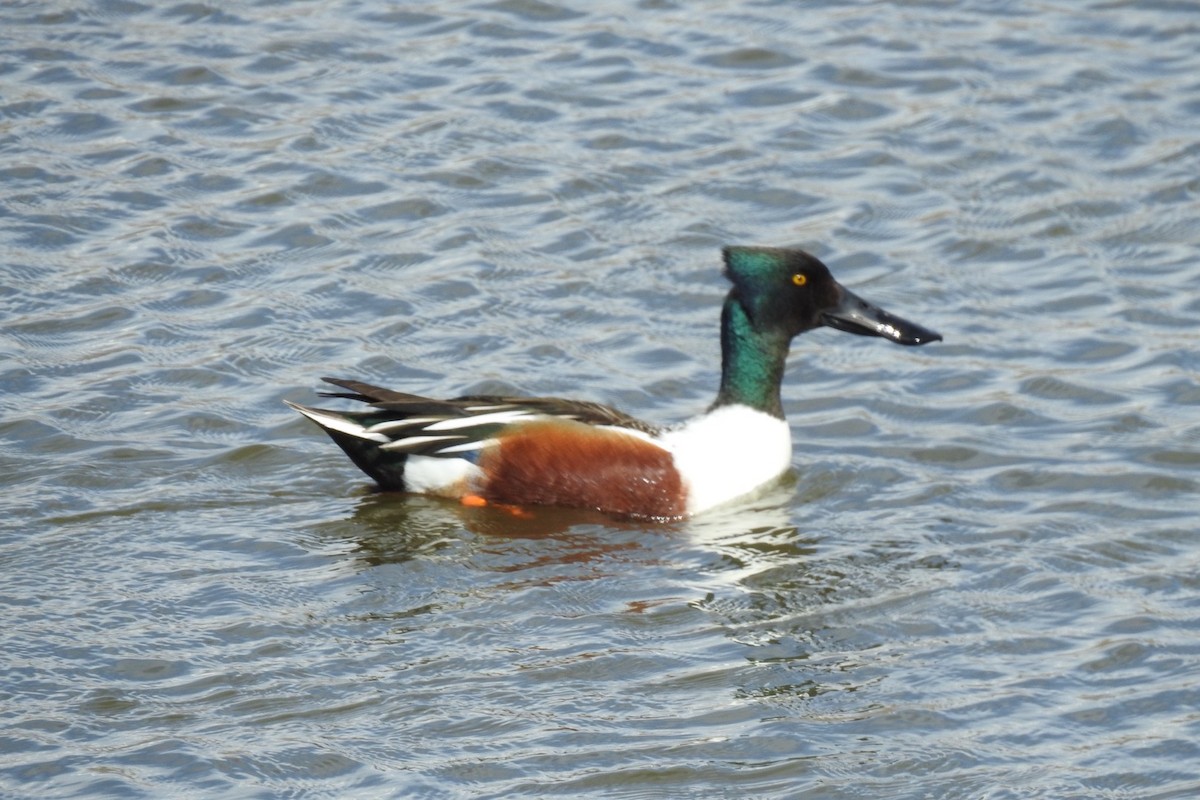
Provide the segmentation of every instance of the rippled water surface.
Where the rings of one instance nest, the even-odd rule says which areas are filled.
[[[0,795],[15,796],[1190,798],[1200,795],[1200,544],[1196,531],[1200,408],[1200,13],[1191,3],[494,1],[486,3],[36,1],[0,8],[0,665]],[[318,430],[281,403],[313,401],[319,375],[346,375],[435,396],[494,390],[598,399],[657,422],[682,419],[710,402],[718,375],[719,246],[730,242],[806,246],[860,294],[945,335],[945,342],[914,350],[821,329],[796,341],[783,396],[796,438],[793,474],[760,498],[686,522],[652,527],[552,509],[523,517],[378,492]]]

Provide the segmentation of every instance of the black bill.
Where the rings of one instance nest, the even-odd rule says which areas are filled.
[[[840,301],[835,307],[825,310],[821,317],[824,324],[842,331],[859,335],[882,337],[903,345],[916,346],[943,339],[940,334],[891,314],[859,297],[852,292],[839,285]]]

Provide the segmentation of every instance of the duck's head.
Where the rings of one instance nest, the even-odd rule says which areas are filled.
[[[859,297],[837,282],[819,259],[801,250],[763,247],[731,246],[723,249],[725,274],[734,285],[729,297],[741,307],[753,328],[764,335],[785,335],[788,339],[822,325],[858,335],[878,336],[903,345],[921,345],[942,339],[941,335],[891,314]]]

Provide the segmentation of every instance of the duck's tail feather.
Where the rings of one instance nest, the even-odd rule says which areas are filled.
[[[370,431],[351,414],[309,407],[286,401],[288,405],[319,426],[346,454],[356,466],[373,479],[385,490],[405,491],[404,475],[408,454],[404,452],[391,451],[382,449],[381,444],[391,442],[390,438]]]

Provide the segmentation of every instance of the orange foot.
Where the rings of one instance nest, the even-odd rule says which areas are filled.
[[[465,494],[460,498],[460,502],[463,506],[473,508],[480,508],[492,505],[497,509],[502,510],[519,519],[532,519],[535,515],[530,511],[520,506],[507,504],[490,504],[488,500],[482,496],[473,494]]]
[[[507,512],[512,516],[519,519],[532,519],[536,516],[531,510],[517,505],[501,504],[496,504],[496,507]]]

